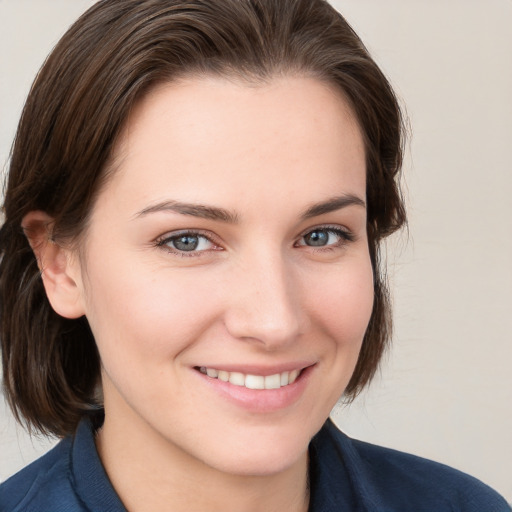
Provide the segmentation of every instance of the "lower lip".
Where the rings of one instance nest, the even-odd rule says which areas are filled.
[[[193,371],[212,389],[222,397],[242,408],[251,412],[260,413],[266,413],[273,412],[285,409],[298,401],[304,392],[315,365],[304,368],[293,384],[286,385],[278,389],[260,390],[249,389],[243,386],[237,386],[219,379],[210,377],[196,370]]]

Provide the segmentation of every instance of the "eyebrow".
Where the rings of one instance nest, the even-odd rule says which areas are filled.
[[[153,213],[169,211],[184,215],[235,224],[239,222],[239,217],[237,213],[218,207],[198,204],[167,200],[148,207],[136,213],[134,217],[137,218]],[[301,215],[301,219],[305,220],[351,206],[358,206],[366,208],[366,204],[364,200],[352,194],[340,195],[309,206]]]
[[[135,217],[142,217],[148,214],[159,212],[171,211],[183,215],[185,215],[234,224],[238,222],[238,215],[223,208],[198,204],[168,200],[146,208],[138,212]]]
[[[324,201],[314,204],[307,209],[301,216],[303,220],[318,216],[345,208],[349,206],[358,206],[366,208],[366,204],[364,200],[357,196],[352,194],[347,194],[345,195],[332,197]]]

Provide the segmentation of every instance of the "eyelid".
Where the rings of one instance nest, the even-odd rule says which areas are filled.
[[[213,233],[199,229],[179,229],[181,230],[171,231],[166,233],[158,237],[154,240],[154,245],[159,248],[163,249],[170,253],[186,257],[199,256],[205,252],[223,250],[222,246]],[[204,237],[214,246],[213,248],[196,251],[181,251],[170,246],[166,245],[170,241],[184,235]]]
[[[322,225],[317,225],[309,228],[304,231],[300,234],[296,243],[299,247],[309,247],[315,250],[319,250],[331,248],[337,246],[333,244],[326,246],[320,246],[316,247],[312,246],[308,246],[304,244],[298,244],[298,242],[302,239],[308,234],[317,230],[323,230],[328,232],[333,233],[341,237],[342,239],[339,245],[343,245],[346,243],[352,242],[356,240],[356,236],[352,231],[345,227],[340,225],[335,225],[326,224]]]
[[[224,250],[221,243],[216,235],[211,232],[199,229],[178,229],[180,230],[170,231],[156,238],[153,243],[157,247],[165,250],[169,253],[183,257],[189,257],[200,256],[211,251],[215,251]],[[294,244],[295,247],[307,247],[313,250],[321,251],[343,246],[347,243],[355,241],[356,237],[352,231],[342,225],[321,224],[310,227],[302,232]],[[204,237],[210,243],[214,246],[207,249],[187,251],[180,250],[167,245],[170,241],[184,235]],[[335,234],[340,237],[339,243],[316,247],[307,245],[299,242],[308,234],[316,230],[323,230]]]
[[[342,233],[347,236],[354,237],[354,233],[348,228],[342,225],[336,224],[318,224],[320,225],[315,225],[304,230],[300,233],[299,238],[304,236],[313,231],[318,230],[323,230]]]

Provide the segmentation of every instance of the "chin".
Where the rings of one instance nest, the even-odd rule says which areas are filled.
[[[313,429],[310,436],[304,428],[301,432],[277,432],[271,428],[270,432],[264,430],[258,433],[252,431],[250,435],[236,438],[231,438],[230,443],[224,443],[220,446],[216,446],[204,454],[209,453],[202,459],[206,464],[225,473],[242,476],[268,476],[281,473],[299,464],[307,463],[307,453],[310,440],[314,436],[318,429]]]
[[[266,453],[261,453],[257,456],[251,456],[243,455],[232,460],[216,461],[216,466],[221,472],[245,477],[265,477],[283,473],[295,466],[307,460],[307,446],[298,452],[288,453],[284,453],[280,450],[267,451]]]

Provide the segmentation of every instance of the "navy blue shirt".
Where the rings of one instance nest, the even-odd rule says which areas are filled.
[[[511,510],[503,498],[481,482],[465,474],[440,464],[414,456],[351,439],[341,433],[329,419],[310,444],[310,512],[507,512]],[[75,437],[63,440],[51,451],[0,485],[0,512],[127,512],[111,484],[99,459],[94,440],[94,430],[90,421],[84,419],[79,426]]]

